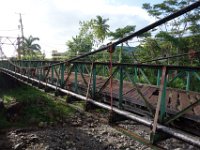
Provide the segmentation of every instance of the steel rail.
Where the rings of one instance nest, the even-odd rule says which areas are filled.
[[[182,54],[174,55],[166,57],[157,58],[150,60],[138,62],[139,63],[146,63],[156,61],[168,59],[180,57],[186,56],[191,54],[189,53],[184,53]],[[195,54],[195,55],[200,54],[200,51],[196,51]]]
[[[137,64],[129,63],[122,63],[112,62],[113,66],[123,66],[132,67],[136,66],[134,67],[149,68],[156,68],[160,69],[165,66],[170,70],[187,70],[200,71],[200,66],[185,66],[169,65],[155,64],[151,64],[135,63]],[[92,62],[80,61],[73,61],[75,62],[71,62],[68,64],[73,64],[78,63],[82,64],[91,65],[92,63]],[[109,62],[93,62],[96,65],[109,65]],[[30,69],[41,69],[38,67],[30,67]],[[19,67],[22,69],[26,69],[28,67]],[[14,66],[17,68],[19,68],[16,65],[12,64]],[[5,62],[8,60],[4,60],[1,62]],[[47,65],[46,67],[48,68]]]
[[[200,71],[200,66],[184,66],[170,65],[154,64],[145,64],[135,63],[137,64],[129,63],[121,63],[113,62],[112,65],[115,66],[121,66],[134,67],[149,68],[155,68],[160,69],[164,67],[165,67],[170,70],[187,70]],[[90,65],[92,64],[92,62],[76,61],[75,62],[71,62],[72,64],[76,63]],[[95,65],[109,65],[109,62],[94,62]]]
[[[116,113],[124,116],[135,121],[152,128],[153,121],[151,119],[145,118],[127,111],[123,110],[121,110],[115,107],[111,108],[112,107],[108,105],[94,100],[95,99],[88,98],[84,96],[80,95],[68,90],[60,88],[45,82],[37,80],[38,79],[28,78],[28,77],[15,72],[4,68],[0,68],[1,71],[6,74],[26,84],[28,83],[24,81],[19,79],[16,77],[15,76],[21,77],[27,80],[41,84],[50,88],[55,89],[59,91],[77,98],[91,103],[105,109],[114,111]],[[200,137],[195,136],[174,128],[168,127],[158,123],[157,126],[157,130],[168,134],[176,138],[191,144],[196,146],[200,147]]]

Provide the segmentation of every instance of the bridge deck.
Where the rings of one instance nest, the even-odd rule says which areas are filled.
[[[183,90],[168,88],[167,87],[166,94],[166,109],[167,113],[171,114],[175,114],[179,112],[193,103],[197,101],[197,99],[200,99],[200,93],[195,92],[191,91],[187,92]],[[123,104],[133,104],[137,106],[141,106],[145,108],[145,104],[143,100],[131,82],[124,81],[123,84]],[[153,105],[154,108],[156,108],[157,100],[158,102],[159,89],[158,87],[150,85],[143,85],[139,84],[138,87],[149,103]],[[79,74],[78,77],[78,92],[82,94],[86,94],[87,88],[87,84],[89,81],[89,75],[84,74],[83,77]],[[185,117],[199,122],[200,120],[200,105],[198,104],[193,108],[187,111],[184,116]],[[115,79],[113,79],[113,97],[115,100],[119,99],[119,81]],[[107,78],[99,76],[97,76],[96,81],[96,87],[97,91],[101,89],[105,82],[106,82]],[[74,74],[72,73],[69,77],[69,79],[66,85],[65,84],[65,88],[72,90],[73,90],[74,82]],[[100,94],[105,96],[108,97],[110,96],[110,88],[109,84],[107,84]],[[91,82],[91,88],[92,86],[93,82],[92,84]]]

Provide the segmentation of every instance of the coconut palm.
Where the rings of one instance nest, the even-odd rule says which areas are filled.
[[[105,39],[108,33],[109,29],[110,26],[107,24],[107,21],[110,19],[106,18],[108,19],[103,19],[103,17],[98,15],[94,21],[94,32],[97,38],[102,43]]]
[[[23,55],[25,56],[29,56],[34,57],[32,56],[36,53],[34,52],[40,52],[41,48],[42,47],[38,44],[34,42],[39,41],[39,38],[37,37],[29,36],[28,38],[24,38],[23,42],[22,43],[23,48],[24,50]]]
[[[130,25],[127,26],[123,28],[119,28],[114,31],[116,32],[111,32],[110,31],[109,36],[111,36],[113,40],[115,40],[123,38],[129,34],[130,33],[135,31],[135,27],[137,26],[128,26]],[[121,45],[119,56],[119,61],[121,64],[122,60],[122,57],[123,43]]]

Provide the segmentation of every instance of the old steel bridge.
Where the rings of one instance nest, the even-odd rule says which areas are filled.
[[[57,61],[33,61],[19,60],[13,61],[3,58],[0,62],[0,71],[5,74],[22,82],[42,88],[46,90],[53,90],[67,94],[112,111],[118,114],[122,115],[139,122],[147,126],[151,127],[152,132],[150,141],[154,142],[162,136],[161,131],[162,132],[200,147],[200,141],[199,134],[191,134],[176,128],[171,125],[178,119],[184,119],[196,125],[197,130],[199,129],[200,115],[200,91],[191,91],[191,81],[196,81],[196,85],[200,83],[200,67],[188,66],[163,65],[140,63],[133,64],[127,63],[117,63],[112,61],[112,55],[114,52],[116,46],[133,38],[162,24],[198,7],[200,3],[199,1],[195,3],[140,30],[124,38],[109,44],[99,49],[63,62]],[[110,61],[108,62],[82,61],[82,58],[107,50],[110,55]],[[172,83],[180,78],[185,79],[185,88],[181,89],[172,87]],[[144,79],[142,83],[138,83],[140,78]],[[186,54],[174,56],[178,58]],[[104,70],[103,75],[101,70]]]

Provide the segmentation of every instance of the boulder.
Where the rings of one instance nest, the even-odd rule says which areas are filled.
[[[15,102],[11,104],[7,107],[6,113],[7,119],[10,121],[16,121],[17,120],[20,113],[22,109],[23,105],[21,102]]]
[[[0,111],[4,110],[5,109],[4,104],[2,99],[0,99]]]

